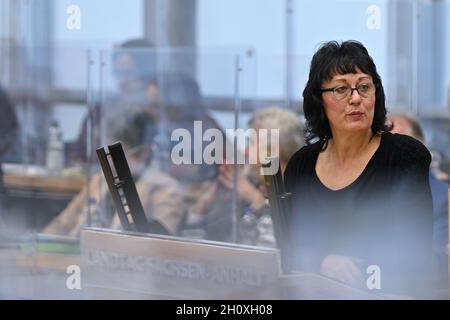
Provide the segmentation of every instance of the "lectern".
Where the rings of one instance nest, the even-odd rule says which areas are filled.
[[[279,250],[275,249],[200,240],[193,240],[169,236],[123,231],[90,228],[82,231],[81,243],[83,279],[83,289],[90,298],[95,299],[198,299],[202,300],[221,299],[243,300],[250,299],[380,299],[381,297],[362,290],[356,289],[317,274],[307,273],[300,273],[285,275],[281,273]]]

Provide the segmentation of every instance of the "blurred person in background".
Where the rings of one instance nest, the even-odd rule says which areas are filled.
[[[198,182],[213,179],[217,176],[218,171],[217,165],[208,165],[203,162],[195,165],[193,156],[196,151],[195,147],[201,147],[201,152],[208,143],[203,141],[201,145],[195,143],[195,137],[194,126],[196,121],[201,123],[201,132],[197,133],[203,137],[204,132],[209,129],[217,129],[224,133],[221,127],[208,111],[204,104],[202,95],[199,84],[194,78],[187,74],[180,72],[170,72],[160,74],[156,83],[154,103],[150,103],[149,107],[146,109],[150,114],[155,115],[158,122],[158,135],[156,143],[156,156],[158,157],[159,165],[166,170],[174,177],[181,181],[192,182],[196,181]],[[185,129],[191,136],[190,164],[175,165],[170,158],[172,149],[176,141],[171,141],[171,135],[177,129]]]
[[[12,146],[16,138],[18,127],[18,121],[13,104],[5,91],[0,86],[0,115],[1,113],[0,122],[0,192],[0,227],[2,227],[4,223],[3,220],[3,215],[5,212],[7,205],[7,190],[4,184],[3,177],[3,173],[2,166],[3,158],[6,153]]]
[[[444,288],[448,288],[448,242],[449,238],[448,233],[448,191],[450,188],[450,184],[440,180],[437,177],[436,171],[430,169],[429,179],[433,203],[433,214],[434,218],[433,231],[433,250],[438,259],[440,280],[438,284]],[[388,120],[393,126],[391,132],[407,135],[412,137],[423,143],[425,141],[422,129],[419,122],[413,115],[402,113],[395,113],[388,115]],[[438,168],[436,165],[435,170]]]
[[[168,231],[175,235],[182,213],[183,204],[178,183],[172,178],[159,170],[152,165],[153,152],[152,148],[157,129],[155,120],[146,112],[136,113],[125,125],[114,130],[112,141],[120,140],[124,149],[130,169],[136,183],[136,187],[146,215],[155,219],[165,226]],[[111,216],[114,212],[109,194],[105,193],[101,194],[101,184],[105,180],[101,173],[94,176],[89,183],[89,187],[84,188],[68,205],[65,209],[44,228],[43,233],[65,235],[78,237],[82,228],[89,225],[88,220],[88,205],[89,207],[93,226],[120,229],[120,221],[117,215]],[[99,220],[100,208],[105,207],[108,215]]]
[[[239,200],[240,216],[238,236],[238,242],[246,244],[275,247],[275,241],[269,207],[265,194],[263,177],[260,173],[261,165],[259,155],[257,164],[236,165],[224,164],[219,166],[219,176],[213,185],[197,202],[188,212],[185,228],[191,228],[195,227],[204,229],[206,239],[231,242],[232,216],[231,203],[233,184],[233,169],[238,166],[237,187],[237,192]],[[297,115],[292,111],[276,107],[272,107],[256,111],[249,121],[248,127],[256,131],[256,140],[251,138],[247,153],[260,154],[262,147],[267,155],[267,150],[271,150],[270,139],[264,144],[259,139],[259,131],[264,128],[270,136],[270,129],[279,129],[279,151],[280,167],[283,172],[289,159],[304,143],[304,128]]]
[[[104,106],[98,103],[95,104],[92,110],[88,110],[88,114],[83,121],[78,137],[74,142],[67,145],[68,151],[67,151],[70,164],[79,164],[87,161],[87,139],[91,139],[92,152],[101,145],[102,117],[105,117],[105,123],[107,127],[112,123],[117,124],[122,118],[117,114],[126,109],[128,113],[137,112],[147,106],[154,98],[156,74],[156,55],[153,44],[144,39],[131,39],[121,44],[118,48],[113,51],[113,75],[116,81],[118,90],[118,97],[110,98],[103,102]]]
[[[184,212],[197,202],[200,197],[211,189],[218,177],[218,164],[208,164],[203,161],[195,164],[194,157],[195,152],[203,153],[203,149],[210,143],[203,141],[203,135],[209,129],[216,129],[225,136],[224,131],[217,122],[210,114],[205,106],[199,85],[193,77],[185,73],[172,71],[160,74],[157,80],[155,103],[151,103],[146,111],[157,117],[158,131],[154,149],[156,167],[169,175],[181,185],[183,202]],[[184,151],[188,160],[178,164],[173,161],[172,152],[177,145],[183,143],[189,144],[189,149]],[[186,141],[182,138],[172,140],[172,133],[179,129],[183,130],[189,137]],[[196,132],[195,127],[196,122],[201,125],[201,129]],[[201,143],[196,143],[195,138],[201,139]],[[223,144],[224,151],[226,146]]]
[[[211,187],[212,183],[217,179],[218,169],[216,165],[194,164],[191,157],[191,164],[185,164],[175,165],[171,158],[171,150],[175,142],[171,141],[171,133],[177,129],[184,129],[191,134],[191,146],[195,149],[194,136],[194,121],[202,121],[203,132],[210,128],[220,128],[216,121],[212,118],[204,107],[199,87],[195,79],[183,73],[171,72],[161,74],[155,84],[152,100],[136,109],[128,108],[123,108],[105,116],[111,124],[108,128],[110,132],[115,127],[123,127],[125,132],[134,130],[140,132],[140,125],[136,123],[136,117],[147,116],[152,122],[151,144],[148,138],[144,144],[151,147],[146,150],[151,153],[151,163],[141,159],[133,160],[133,154],[126,152],[128,161],[136,164],[132,167],[137,168],[137,163],[141,167],[151,166],[154,170],[171,179],[161,179],[155,174],[145,174],[138,179],[137,185],[138,189],[151,190],[160,180],[161,184],[173,190],[172,186],[177,186],[178,191],[175,195],[170,191],[175,207],[169,204],[162,210],[154,210],[167,218],[160,220],[173,234],[177,233],[180,218],[188,207],[195,203],[200,196]],[[75,199],[71,203],[63,213],[46,228],[44,232],[78,234],[81,227],[86,224],[85,217],[80,220],[76,217],[76,212],[83,211],[88,190],[86,189]],[[140,196],[143,203],[159,203],[155,197],[148,197],[148,192],[143,192]],[[101,177],[94,177],[90,190],[98,190]],[[115,139],[123,140],[131,134],[114,133]],[[128,150],[134,150],[136,143],[131,144],[126,142]],[[118,228],[119,219],[115,219],[113,226]],[[175,217],[168,223],[168,216]],[[196,150],[188,150],[193,155]],[[165,201],[162,196],[161,201]]]

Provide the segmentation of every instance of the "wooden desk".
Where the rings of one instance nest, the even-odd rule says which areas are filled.
[[[4,178],[5,185],[8,190],[8,201],[6,213],[4,219],[8,226],[14,229],[23,230],[41,230],[50,220],[61,212],[66,207],[69,202],[86,184],[86,178],[83,176],[57,176],[35,175],[29,175],[18,173],[5,173]]]
[[[14,174],[8,173],[4,175],[4,182],[6,187],[11,190],[19,190],[38,191],[51,193],[76,194],[85,186],[86,180],[84,176],[55,176],[33,175]]]

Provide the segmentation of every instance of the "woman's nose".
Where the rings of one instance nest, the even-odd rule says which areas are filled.
[[[350,103],[360,102],[361,98],[361,97],[357,88],[351,88],[350,99]]]

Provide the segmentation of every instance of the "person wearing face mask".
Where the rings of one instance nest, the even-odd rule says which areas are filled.
[[[357,41],[331,42],[324,43],[313,56],[310,67],[309,79],[303,92],[303,109],[306,120],[307,134],[307,145],[295,153],[290,159],[284,174],[284,181],[287,191],[292,192],[292,211],[288,218],[291,258],[296,270],[315,272],[352,286],[381,293],[419,297],[431,297],[434,292],[432,284],[433,272],[431,264],[433,219],[432,199],[428,179],[431,154],[422,143],[408,136],[389,133],[391,128],[386,123],[386,113],[384,89],[374,62],[365,47]]]

